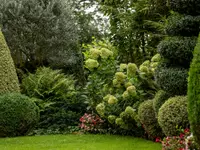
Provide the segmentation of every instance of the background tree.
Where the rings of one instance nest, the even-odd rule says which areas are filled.
[[[1,0],[0,9],[1,18],[0,19],[0,23],[2,26],[2,31],[5,35],[6,40],[11,50],[11,53],[14,60],[16,66],[24,70],[33,71],[39,66],[51,66],[55,68],[61,68],[67,70],[73,69],[78,67],[81,62],[81,53],[79,53],[78,44],[78,35],[76,21],[72,12],[71,7],[69,1],[59,0],[12,0],[8,1],[4,0]]]
[[[162,38],[163,34],[162,33],[162,18],[168,13],[168,9],[166,5],[166,0],[155,0],[147,1],[149,0],[135,1],[131,0],[131,1],[127,0],[123,1],[116,0],[112,1],[106,0],[101,2],[101,8],[105,13],[105,14],[109,16],[110,21],[110,25],[111,35],[110,33],[111,40],[118,49],[119,53],[119,57],[120,61],[128,63],[129,61],[134,62],[140,65],[144,60],[148,59],[156,53],[156,47],[158,43]],[[161,22],[160,24],[155,22]]]

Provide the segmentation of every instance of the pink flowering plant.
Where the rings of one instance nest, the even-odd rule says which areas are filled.
[[[161,141],[162,145],[162,150],[193,150],[193,149],[197,150],[197,148],[191,135],[191,133],[189,129],[187,128],[188,129],[181,130],[180,134],[179,136],[175,136],[169,137],[169,136],[163,139],[163,141]]]
[[[102,128],[102,126],[104,122],[99,116],[95,114],[90,114],[86,113],[79,119],[81,123],[80,122],[80,127],[84,132],[88,132],[93,133],[101,132]]]

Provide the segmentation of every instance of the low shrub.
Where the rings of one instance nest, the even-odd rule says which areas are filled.
[[[188,67],[193,56],[192,54],[194,47],[195,47],[197,38],[195,37],[169,37],[162,41],[161,41],[159,45],[158,46],[158,51],[162,57],[169,60],[171,62],[169,63],[177,64],[181,64],[182,66],[186,66]]]
[[[156,118],[159,110],[159,109],[170,96],[171,95],[166,92],[162,90],[159,90],[156,94],[153,100],[153,108],[156,116]]]
[[[178,12],[182,14],[188,14],[193,15],[195,16],[200,14],[200,0],[171,0],[169,4],[170,4],[170,9],[174,11]]]
[[[40,108],[40,119],[38,127],[39,128],[47,129],[52,131],[57,130],[62,131],[67,130],[68,126],[74,126],[79,124],[79,118],[83,115],[85,111],[87,106],[84,102],[85,98],[82,98],[82,94],[75,89],[75,81],[72,76],[66,75],[61,72],[61,70],[53,70],[49,68],[38,68],[35,74],[30,74],[22,80],[22,92],[30,97],[34,97],[36,103]]]
[[[173,14],[169,17],[168,18],[168,22],[166,26],[166,33],[170,36],[188,36],[186,37],[193,36],[198,36],[199,31],[200,33],[200,27],[199,29],[200,23],[200,16],[191,16],[189,15],[185,16],[178,14]]]
[[[29,97],[26,96],[19,93],[8,93],[6,94],[0,95],[0,137],[4,137],[21,136],[26,135],[37,125],[39,118],[39,109],[35,104],[35,103],[31,101]]]
[[[178,135],[177,126],[179,127],[186,128],[189,126],[188,116],[187,111],[187,97],[185,96],[176,96],[178,97],[173,97],[169,99],[163,104],[159,110],[158,115],[158,122],[163,131],[166,136],[174,136]]]
[[[162,137],[163,136],[162,129],[160,128],[156,118],[155,115],[153,107],[153,100],[149,100],[147,101],[146,101],[140,104],[139,108],[138,109],[138,116],[140,121],[143,126],[149,137],[150,138],[156,139],[154,138],[158,137]]]
[[[183,68],[174,67],[166,68],[168,67],[159,66],[156,71],[155,74],[155,78],[156,82],[162,90],[166,91],[168,93],[172,96],[179,95],[186,95],[187,91],[187,84],[188,70]]]

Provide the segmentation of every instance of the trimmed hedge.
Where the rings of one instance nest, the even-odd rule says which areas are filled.
[[[156,117],[157,117],[158,112],[160,108],[170,96],[171,95],[166,92],[162,90],[159,90],[156,94],[153,100],[153,107]]]
[[[193,15],[195,16],[200,14],[200,0],[170,0],[170,9],[171,9],[182,14],[188,14]]]
[[[188,90],[188,109],[189,119],[192,131],[193,134],[197,143],[200,143],[200,94],[199,96],[200,90],[200,36],[199,34],[198,42],[194,50],[194,57],[192,61],[189,73]]]
[[[155,74],[155,78],[156,82],[162,90],[166,91],[168,93],[172,96],[179,95],[186,95],[187,91],[187,84],[188,70],[183,68],[173,67],[168,68],[166,67],[161,67],[159,66],[156,71]]]
[[[166,28],[166,33],[170,36],[188,36],[186,37],[193,36],[198,36],[198,34],[200,31],[200,16],[189,16],[191,15],[184,16],[177,14],[175,14],[168,17],[168,22]]]
[[[179,131],[177,131],[177,126],[180,127],[185,128],[189,126],[188,116],[187,109],[187,97],[185,96],[176,96],[178,97],[174,97],[167,100],[161,107],[158,114],[158,122],[163,131],[166,136],[175,136],[179,134]]]
[[[151,138],[161,137],[163,136],[162,129],[160,128],[156,118],[155,115],[153,107],[153,100],[149,100],[147,101],[146,101],[140,104],[139,108],[138,109],[138,115],[139,119],[145,130],[148,134],[150,137]]]
[[[183,66],[189,66],[190,62],[192,59],[192,54],[194,47],[195,47],[197,38],[195,37],[169,37],[162,41],[161,41],[159,45],[158,46],[158,51],[162,57],[168,59],[171,63],[176,64],[180,64]]]
[[[8,93],[0,96],[0,137],[5,137],[20,136],[27,135],[35,125],[37,125],[39,118],[39,109],[34,102],[31,101],[30,98],[26,96],[19,93]]]
[[[18,78],[16,72],[16,71],[13,60],[12,59],[10,51],[5,40],[4,36],[0,30],[0,94],[11,92],[20,92],[20,90]]]

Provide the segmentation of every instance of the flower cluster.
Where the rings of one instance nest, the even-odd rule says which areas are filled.
[[[188,129],[186,129],[182,132],[181,132],[179,136],[168,137],[164,138],[164,140],[162,142],[162,150],[186,150],[193,149],[195,146],[195,144],[192,138],[190,138],[191,136],[190,130]]]
[[[94,133],[99,132],[100,132],[101,128],[102,125],[104,121],[98,116],[94,114],[88,114],[86,113],[79,119],[81,123],[80,126],[80,128],[84,130],[86,132]]]

